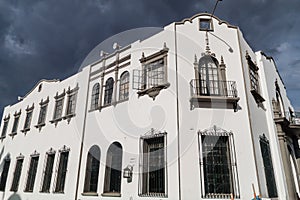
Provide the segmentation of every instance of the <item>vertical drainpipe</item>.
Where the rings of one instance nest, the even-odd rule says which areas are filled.
[[[177,51],[177,39],[176,26],[177,24],[175,22],[174,26],[175,42],[175,60],[176,78],[176,104],[177,122],[177,142],[178,148],[177,146],[178,152],[177,151],[178,155],[178,183],[179,189],[178,187],[179,193],[179,200],[181,200],[181,176],[180,178],[181,167],[180,154],[181,156],[180,149],[180,136],[179,132],[180,128],[179,123],[179,107],[178,90],[178,68]]]
[[[91,69],[91,65],[89,65],[89,72],[87,80],[87,85],[86,98],[84,112],[83,126],[82,131],[80,147],[79,160],[77,176],[76,183],[75,196],[75,200],[77,200],[78,196],[79,185],[80,175],[81,166],[82,158],[83,148],[85,132],[86,122],[87,113],[88,105],[88,99],[89,91],[90,83],[89,85],[90,79]]]

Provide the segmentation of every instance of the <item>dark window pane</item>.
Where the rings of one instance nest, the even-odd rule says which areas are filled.
[[[35,179],[37,170],[39,157],[37,156],[31,158],[30,165],[28,173],[26,186],[25,191],[27,192],[31,192],[33,191]]]
[[[55,192],[64,192],[65,182],[66,177],[67,167],[69,152],[61,152],[60,156],[59,165],[57,173],[57,178],[56,183]]]
[[[11,189],[11,191],[17,192],[18,190],[19,182],[21,174],[23,162],[24,159],[17,159],[16,165],[13,178]]]
[[[5,159],[3,169],[0,180],[0,191],[5,191],[5,188],[7,180],[8,173],[10,164],[10,159]]]
[[[48,192],[50,191],[50,187],[51,181],[53,170],[55,154],[49,154],[48,153],[47,158],[44,174],[42,189],[41,191],[44,192]]]

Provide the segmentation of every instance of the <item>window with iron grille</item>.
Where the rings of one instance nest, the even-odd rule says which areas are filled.
[[[19,157],[21,158],[17,158],[17,160],[13,176],[13,179],[10,191],[12,191],[17,192],[18,190],[19,183],[22,170],[23,163],[24,159],[24,157]]]
[[[52,180],[53,169],[55,156],[55,152],[49,152],[45,155],[47,156],[46,161],[46,163],[43,174],[43,180],[42,185],[41,192],[50,192],[51,178]]]
[[[14,118],[15,116],[12,130],[12,132],[11,134],[13,135],[17,133],[18,126],[21,113],[21,111],[19,112],[17,114],[17,111],[14,115]]]
[[[142,137],[141,140],[141,167],[142,165],[140,176],[140,182],[139,195],[142,196],[163,197],[167,197],[166,170],[166,146],[165,142],[166,133],[159,133],[161,134],[156,134],[152,136]]]
[[[267,185],[268,195],[269,193],[269,198],[273,198],[278,197],[276,183],[275,178],[272,161],[271,154],[271,152],[269,142],[266,137],[265,135],[264,135],[260,137],[260,142],[261,152],[263,160],[265,175]]]
[[[106,105],[110,105],[112,102],[113,89],[114,85],[114,80],[113,78],[109,78],[109,80],[108,78],[105,84],[104,102],[104,106]]]
[[[95,145],[90,148],[90,149],[87,156],[86,169],[85,180],[84,189],[84,193],[97,193],[98,181],[99,172],[100,162],[100,148],[97,146]]]
[[[5,158],[4,161],[4,163],[1,175],[0,182],[0,191],[5,191],[6,184],[7,180],[8,174],[9,169],[11,160],[9,159],[11,158]]]
[[[25,190],[25,192],[33,192],[35,179],[36,177],[37,169],[38,165],[39,157],[38,155],[35,155],[31,157],[30,165],[29,168],[28,172],[26,185]]]
[[[4,118],[2,131],[1,134],[1,138],[4,138],[6,135],[9,121],[9,117],[5,118]]]
[[[233,135],[231,132],[227,132],[221,129],[217,129],[215,125],[212,129],[204,130],[206,131],[199,132],[199,143],[200,159],[201,181],[202,198],[231,198],[232,194],[235,198],[239,198],[239,190],[237,174],[236,161],[234,149]]]
[[[254,90],[259,93],[259,80],[258,71],[253,68],[254,67],[249,67],[250,79],[250,81],[251,89]]]
[[[93,86],[92,92],[91,105],[91,110],[97,109],[99,106],[99,97],[100,89],[100,85],[101,84],[97,83]]]
[[[121,186],[122,158],[122,147],[120,143],[116,142],[112,143],[114,144],[111,144],[107,152],[106,165],[105,173],[104,188],[104,194],[107,193],[114,194],[112,193],[119,194],[120,194],[121,190]]]
[[[119,100],[125,100],[129,98],[129,72],[125,71],[127,72],[125,72],[121,75],[120,82]]]
[[[68,163],[69,151],[64,151],[60,153],[59,163],[57,172],[56,183],[54,192],[60,193],[64,192],[66,178],[67,168]]]

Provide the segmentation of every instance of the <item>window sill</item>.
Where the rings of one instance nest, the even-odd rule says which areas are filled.
[[[257,90],[252,89],[251,91],[250,91],[253,96],[254,97],[256,102],[259,103],[261,103],[265,101],[265,100],[260,94]]]
[[[39,129],[40,131],[42,127],[46,125],[45,123],[41,123],[34,126],[34,127]]]
[[[76,114],[74,113],[70,113],[72,114],[68,114],[63,117],[64,120],[67,120],[68,123],[70,123],[71,119],[72,118],[76,116]]]
[[[142,96],[146,95],[146,94],[151,98],[154,100],[155,100],[156,96],[159,95],[160,91],[163,89],[165,89],[169,87],[170,85],[170,83],[165,83],[163,84],[149,88],[138,91],[137,93],[139,97]]]
[[[30,128],[26,128],[20,131],[25,134],[29,131],[30,131]]]
[[[18,134],[17,133],[17,132],[13,132],[8,135],[13,137]]]
[[[83,196],[99,196],[98,193],[94,192],[84,192],[80,194]]]
[[[53,124],[54,123],[56,127],[57,125],[57,123],[62,120],[62,117],[58,118],[48,121]]]
[[[0,140],[4,140],[6,137],[7,136],[2,136],[1,135]]]
[[[105,192],[107,193],[102,193],[101,196],[106,197],[121,197],[121,193],[113,192]]]
[[[140,197],[145,197],[160,198],[168,198],[168,195],[164,193],[147,193],[143,194],[139,194]]]

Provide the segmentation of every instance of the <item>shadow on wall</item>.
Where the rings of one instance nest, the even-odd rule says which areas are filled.
[[[10,200],[22,200],[20,196],[18,194],[14,194],[12,195],[7,199]]]

